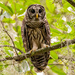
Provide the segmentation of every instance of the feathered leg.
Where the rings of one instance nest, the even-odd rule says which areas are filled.
[[[33,46],[31,50],[30,49],[30,54],[32,51],[36,51],[38,48],[38,47],[34,40],[33,41]]]

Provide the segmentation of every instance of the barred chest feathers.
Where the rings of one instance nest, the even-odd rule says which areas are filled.
[[[33,28],[33,29],[32,28],[29,28],[27,29],[28,32],[27,33],[28,33],[28,39],[31,40],[29,42],[31,46],[30,47],[32,49],[33,46],[32,45],[33,45],[33,43],[35,41],[35,43],[37,44],[38,48],[41,48],[41,43],[45,43],[44,34],[43,34],[44,32],[42,34],[42,31],[43,29],[40,28]],[[45,29],[44,29],[45,30]]]

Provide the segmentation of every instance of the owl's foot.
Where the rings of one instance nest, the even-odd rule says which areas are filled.
[[[46,45],[46,47],[49,47],[49,45]]]
[[[31,53],[37,50],[35,49],[33,49],[28,52]]]
[[[29,53],[32,53],[32,50],[30,50]]]
[[[42,48],[49,47],[49,45],[43,44],[41,44],[41,46]]]

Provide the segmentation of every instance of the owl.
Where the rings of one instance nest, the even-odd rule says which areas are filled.
[[[22,22],[21,32],[22,36],[23,44],[26,52],[31,51],[29,52],[33,51],[36,51],[37,49],[44,48],[50,46],[50,32],[49,25],[46,19],[46,14],[45,9],[42,5],[36,4],[32,4],[34,5],[30,5],[26,11],[25,16]],[[38,71],[43,71],[46,67],[48,63],[50,52],[44,52],[46,53],[41,53],[33,56],[30,58],[32,63],[37,70]]]

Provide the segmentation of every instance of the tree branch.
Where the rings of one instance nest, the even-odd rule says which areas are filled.
[[[75,61],[75,58],[73,57],[61,56],[59,56],[58,59],[63,59],[68,60]]]
[[[6,31],[6,33],[10,38],[14,47],[15,47],[15,46],[14,42],[12,38],[5,28],[3,22],[1,21],[2,26],[4,30],[5,33]],[[16,48],[15,50],[15,51],[18,56],[17,50],[16,52]]]
[[[75,2],[74,2],[71,0],[67,0],[74,8],[75,6]]]
[[[64,66],[64,64],[60,64],[56,63],[58,64],[47,64],[50,65],[57,65]]]
[[[17,48],[13,46],[7,45],[2,45],[4,46],[0,46],[0,48],[3,47],[10,47],[17,50],[22,53],[24,53],[24,52]]]
[[[2,61],[10,60],[14,60],[13,59],[17,61],[19,61],[23,60],[27,58],[29,58],[34,55],[40,54],[45,52],[52,51],[56,49],[58,49],[64,47],[68,45],[74,44],[75,43],[75,39],[71,40],[68,40],[59,44],[49,47],[39,49],[31,53],[29,52],[28,51],[25,55],[24,53],[20,55],[11,57],[5,57],[7,58],[0,59],[0,63]],[[13,48],[15,47],[9,46]],[[1,47],[1,46],[0,45],[0,47]]]

